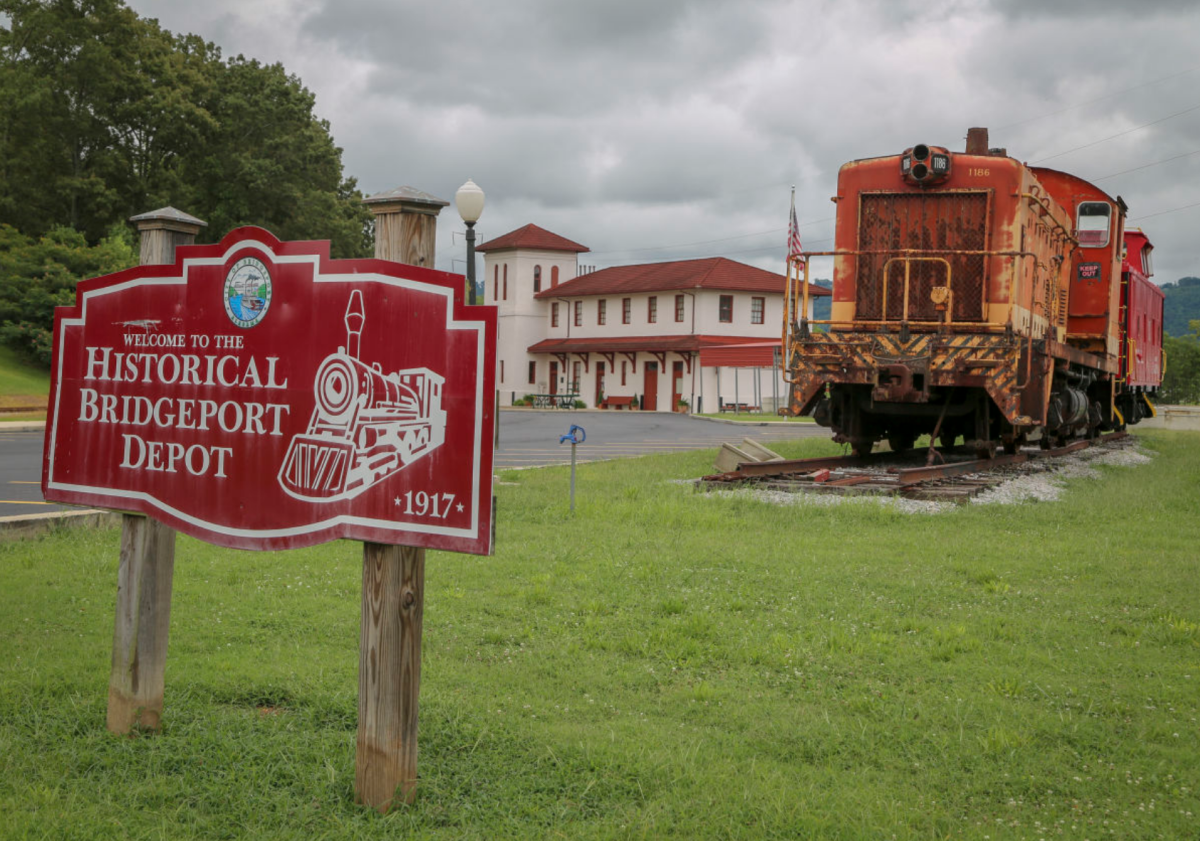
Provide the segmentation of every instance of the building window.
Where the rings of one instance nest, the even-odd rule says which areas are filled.
[[[631,324],[631,298],[622,298],[622,324]]]
[[[505,365],[504,360],[500,360],[500,380],[502,384],[505,380]]]
[[[508,270],[507,264],[504,264],[503,270],[502,295],[503,300],[507,300],[507,278]]]
[[[533,275],[533,288],[535,293],[540,292],[541,290],[541,279],[542,271],[540,265],[535,265]]]
[[[581,379],[581,375],[580,371],[581,367],[581,363],[577,361],[573,363],[573,379],[571,391],[578,394],[580,390]]]
[[[675,322],[683,322],[684,318],[685,308],[684,295],[680,294],[675,296]]]
[[[628,362],[623,360],[621,368],[621,382],[622,386],[626,386],[626,378]]]
[[[648,299],[648,323],[656,323],[657,319],[657,300],[656,296],[650,296]]]
[[[536,369],[537,365],[536,361],[530,361],[528,364],[528,384],[535,384],[536,380]]]
[[[554,265],[551,269],[551,286],[552,288],[557,286],[559,281],[559,267]]]
[[[551,309],[551,327],[556,329],[559,325],[559,302],[552,302]]]
[[[493,302],[499,300],[499,266],[498,264],[494,266],[494,269]]]
[[[582,326],[582,301],[576,301],[574,304],[574,326]]]
[[[600,299],[597,303],[597,325],[606,325],[606,299]]]
[[[751,297],[751,323],[758,325],[764,323],[765,297]]]
[[[733,295],[721,295],[719,298],[719,321],[723,323],[731,323],[733,319]]]

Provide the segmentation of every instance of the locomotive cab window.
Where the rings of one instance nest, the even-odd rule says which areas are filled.
[[[1111,205],[1105,202],[1084,202],[1079,205],[1076,234],[1081,247],[1106,247],[1109,243],[1109,235],[1111,224]]]

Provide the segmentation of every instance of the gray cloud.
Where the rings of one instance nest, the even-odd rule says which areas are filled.
[[[488,192],[480,233],[491,237],[532,221],[593,247],[597,264],[723,254],[778,271],[782,264],[789,186],[795,183],[806,245],[830,248],[836,170],[846,160],[891,153],[920,141],[961,149],[967,127],[985,124],[1014,157],[1033,161],[1153,122],[1200,103],[1200,60],[1193,56],[1200,9],[1194,2],[1035,2],[1031,0],[821,0],[674,0],[568,3],[557,0],[511,0],[495,4],[377,0],[213,0],[202,7],[173,0],[132,0],[139,13],[156,15],[171,29],[197,32],[225,49],[283,63],[317,93],[319,111],[331,124],[349,172],[370,192],[408,183],[447,198],[469,176]],[[1200,148],[1200,110],[1049,160],[1046,165],[1098,178]],[[1126,197],[1134,218],[1200,201],[1199,155],[1105,179],[1100,186]],[[1158,247],[1159,281],[1200,272],[1200,246],[1191,234],[1200,216],[1200,208],[1148,218],[1145,226]],[[461,270],[461,240],[450,241],[459,223],[450,207],[440,224],[439,267]]]

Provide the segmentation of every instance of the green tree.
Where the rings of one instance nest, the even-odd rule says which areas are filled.
[[[1164,336],[1164,348],[1166,356],[1166,368],[1159,396],[1160,401],[1167,404],[1200,404],[1200,320],[1190,320],[1189,325],[1190,333],[1180,337]]]
[[[265,227],[283,239],[329,239],[334,257],[368,256],[373,252],[368,232],[371,215],[363,205],[355,180],[342,176],[341,149],[334,144],[327,122],[314,116],[315,96],[279,64],[267,65],[238,56],[215,68],[213,97],[208,107],[216,122],[201,151],[184,162],[185,180],[193,187],[191,207],[208,222],[207,237],[218,238],[231,228],[250,223]]]
[[[115,272],[137,264],[138,256],[128,226],[117,224],[96,246],[89,246],[83,233],[67,227],[57,227],[39,238],[26,237],[8,225],[0,225],[0,341],[12,347],[31,361],[49,366],[54,307],[74,304],[76,286],[79,280]]]
[[[236,225],[261,225],[283,239],[329,239],[334,257],[369,256],[372,250],[370,217],[354,179],[346,177],[328,123],[314,115],[315,96],[279,64],[264,65],[240,56],[224,61],[218,48],[194,35],[175,35],[128,9],[122,0],[0,0],[0,340],[47,363],[54,306],[71,303],[77,280],[121,269],[135,262],[129,216],[171,204],[209,222],[202,236],[215,241]]]
[[[260,224],[285,239],[331,239],[333,256],[367,256],[370,252],[369,219],[354,180],[343,175],[340,149],[334,143],[327,123],[314,116],[314,96],[279,64],[266,66],[240,56],[223,62],[219,49],[195,35],[176,36],[127,8],[121,0],[0,0],[0,220],[35,238],[62,224],[83,231],[91,243],[99,241],[115,222],[169,203],[209,221],[204,235],[214,240],[238,224]]]

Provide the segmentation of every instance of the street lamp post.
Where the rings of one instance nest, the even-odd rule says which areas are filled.
[[[477,296],[475,274],[475,237],[474,226],[481,214],[484,206],[485,194],[470,178],[457,192],[455,198],[457,208],[466,226],[467,262],[467,276],[469,287],[469,303],[473,305],[477,303]]]

